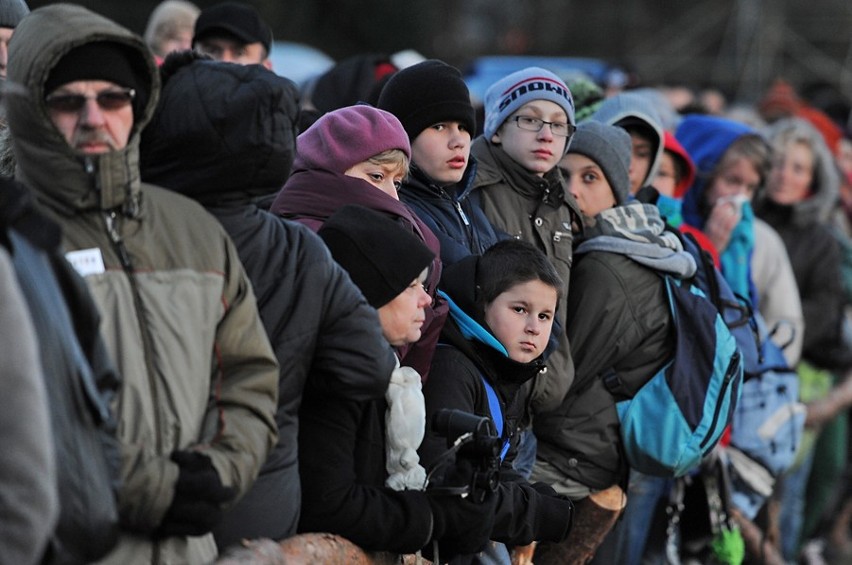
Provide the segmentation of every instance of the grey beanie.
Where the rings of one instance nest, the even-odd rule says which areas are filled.
[[[24,0],[0,0],[0,27],[11,28],[16,28],[18,24],[24,17],[30,13],[30,9]]]
[[[630,187],[629,170],[632,152],[632,145],[630,136],[623,128],[605,124],[595,121],[588,120],[580,123],[572,139],[568,152],[584,155],[594,161],[602,170],[611,188],[618,205],[625,203],[629,195]]]
[[[539,67],[529,67],[506,76],[495,83],[486,91],[484,102],[485,119],[484,128],[485,139],[490,139],[508,117],[524,105],[535,100],[549,100],[563,108],[567,115],[568,123],[575,126],[575,114],[573,98],[570,91],[564,82],[557,76],[551,72]]]

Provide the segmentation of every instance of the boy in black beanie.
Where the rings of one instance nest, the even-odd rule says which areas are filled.
[[[442,263],[449,265],[470,254],[481,254],[500,238],[481,210],[478,194],[472,188],[477,166],[470,154],[471,140],[476,127],[475,116],[468,89],[458,69],[433,58],[396,72],[380,92],[378,107],[394,114],[401,122],[410,139],[412,152],[411,171],[399,190],[399,195],[432,230],[440,240]]]

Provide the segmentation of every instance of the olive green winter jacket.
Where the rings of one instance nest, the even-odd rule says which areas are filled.
[[[496,229],[516,238],[535,244],[553,263],[563,282],[560,301],[557,310],[557,319],[562,329],[557,339],[558,345],[548,358],[546,371],[535,378],[531,399],[534,412],[553,409],[561,403],[574,378],[574,367],[566,331],[567,325],[565,305],[568,294],[573,253],[572,246],[574,239],[571,222],[580,223],[580,212],[573,198],[565,189],[561,173],[556,167],[543,177],[536,177],[511,159],[499,146],[488,143],[483,136],[473,142],[472,153],[479,163],[473,185],[480,193],[484,213]]]
[[[123,460],[119,503],[124,535],[107,563],[199,563],[212,561],[217,552],[211,536],[157,539],[151,536],[171,504],[179,469],[168,457],[173,450],[198,449],[209,456],[223,483],[243,494],[251,485],[277,436],[273,416],[277,398],[277,365],[258,315],[254,295],[230,239],[218,222],[196,203],[173,192],[140,183],[138,165],[139,132],[155,109],[160,83],[155,63],[141,39],[118,25],[78,6],[55,4],[34,11],[18,26],[10,52],[9,80],[28,88],[28,95],[9,96],[7,113],[17,165],[16,177],[35,192],[41,204],[62,224],[66,250],[89,250],[87,259],[102,255],[103,269],[95,262],[85,278],[103,315],[102,332],[125,382],[116,403]],[[127,148],[85,159],[73,150],[53,125],[44,104],[44,83],[52,67],[71,48],[100,39],[125,45],[141,79],[138,90],[145,103],[136,108],[136,121]]]

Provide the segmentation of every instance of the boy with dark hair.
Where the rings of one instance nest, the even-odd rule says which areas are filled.
[[[485,117],[484,134],[474,141],[471,152],[478,162],[473,188],[481,193],[483,211],[494,227],[512,237],[532,243],[550,259],[563,282],[561,293],[567,296],[572,256],[573,228],[580,225],[580,213],[575,201],[565,189],[557,164],[566,151],[575,128],[574,106],[571,94],[563,81],[545,69],[530,67],[503,78],[489,88],[485,96]],[[532,410],[552,408],[560,402],[573,380],[573,365],[567,338],[562,331],[557,338],[558,346],[548,360],[546,369],[532,384]],[[555,315],[556,322],[564,328],[566,324],[564,306]]]
[[[450,305],[450,316],[444,327],[441,343],[435,355],[433,376],[424,386],[428,423],[440,409],[455,409],[491,419],[502,441],[498,503],[490,539],[509,546],[524,545],[540,540],[560,542],[568,535],[573,517],[573,504],[542,483],[532,485],[512,468],[518,441],[518,422],[523,414],[523,396],[518,394],[522,386],[541,370],[562,284],[559,275],[543,253],[527,242],[508,240],[497,243],[480,256],[468,256],[446,270],[440,286]],[[420,451],[425,466],[437,464],[447,449],[446,438],[429,427]],[[499,545],[488,552],[493,557],[498,550],[508,557],[505,547]]]
[[[378,101],[378,107],[392,113],[399,119],[410,139],[412,155],[410,173],[403,181],[399,191],[400,199],[411,207],[440,240],[442,263],[449,265],[470,254],[481,254],[498,240],[495,230],[482,211],[479,192],[473,184],[477,169],[475,160],[470,156],[471,140],[476,127],[475,114],[467,87],[457,69],[439,60],[427,60],[396,72],[384,87]]]

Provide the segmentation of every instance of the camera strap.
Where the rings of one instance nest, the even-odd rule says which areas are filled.
[[[494,389],[483,374],[479,374],[483,383],[488,401],[490,414],[498,436],[505,439],[500,453],[500,461],[504,460],[509,448],[509,442],[508,438],[504,438],[503,430],[504,426],[504,421],[499,399]]]

